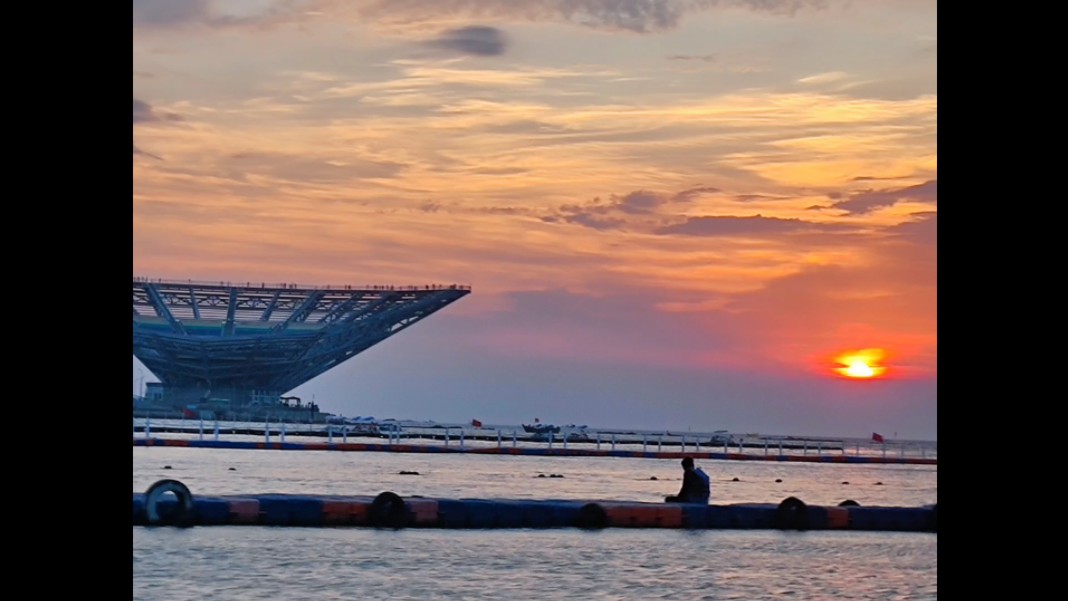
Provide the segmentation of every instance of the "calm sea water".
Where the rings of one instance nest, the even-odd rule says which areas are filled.
[[[133,596],[134,600],[459,599],[699,599],[718,600],[803,599],[924,600],[937,598],[937,534],[926,533],[736,531],[635,529],[467,530],[219,526],[184,529],[133,527]],[[660,501],[681,486],[681,469],[675,460],[626,458],[507,456],[133,447],[133,491],[142,492],[160,478],[175,478],[187,484],[195,495],[286,493],[375,495],[384,491],[438,498],[513,498]],[[698,460],[712,478],[712,503],[772,502],[794,495],[809,504],[832,505],[849,498],[863,505],[914,506],[937,503],[937,466],[794,463]]]

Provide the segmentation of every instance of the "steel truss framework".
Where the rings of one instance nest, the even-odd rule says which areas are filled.
[[[160,379],[165,389],[246,391],[245,398],[232,400],[246,403],[253,390],[278,394],[289,391],[440,310],[471,292],[470,287],[461,285],[299,287],[294,284],[257,284],[233,285],[227,282],[207,283],[133,279],[133,354]]]

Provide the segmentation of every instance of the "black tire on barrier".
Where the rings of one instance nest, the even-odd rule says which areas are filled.
[[[843,501],[838,504],[839,507],[856,506],[857,506],[861,505],[859,503],[851,499],[848,499]]]
[[[401,528],[407,524],[408,513],[406,503],[400,496],[395,493],[387,491],[376,496],[372,503],[370,513],[370,521],[372,525],[379,527]]]
[[[608,517],[603,507],[595,503],[587,503],[580,508],[574,520],[574,525],[579,528],[586,529],[602,529],[608,527]]]
[[[179,481],[171,479],[164,479],[156,482],[148,488],[145,494],[145,511],[148,525],[164,525],[187,526],[192,524],[194,504],[193,496],[188,487]],[[173,510],[161,511],[159,504],[163,497],[168,492],[174,494],[177,499],[177,505]]]
[[[807,505],[802,501],[795,497],[788,497],[779,504],[775,517],[775,527],[779,529],[788,530],[807,530],[809,526],[808,509]]]

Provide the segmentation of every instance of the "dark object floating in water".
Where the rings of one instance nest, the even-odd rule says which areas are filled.
[[[838,504],[839,507],[854,506],[859,506],[859,503],[851,499],[848,499],[843,501]]]
[[[608,519],[607,512],[599,505],[595,503],[585,503],[579,510],[577,515],[574,520],[574,525],[579,528],[586,529],[600,529],[608,526]]]
[[[418,471],[411,471],[403,470],[398,473],[401,475],[420,475]]]
[[[737,477],[735,477],[731,480],[734,482],[738,482],[741,480]]]
[[[187,526],[192,525],[192,517],[194,505],[193,497],[187,486],[177,480],[169,479],[156,481],[145,493],[145,510],[149,525],[166,525]],[[165,511],[160,505],[162,497],[168,493],[172,493],[179,502]]]
[[[651,476],[649,479],[654,481],[657,480],[658,480],[656,476]]]
[[[847,485],[850,483],[848,481],[844,481],[840,484]]]
[[[407,507],[403,499],[395,493],[387,491],[376,496],[372,503],[368,517],[371,524],[377,527],[388,527],[399,528],[404,525],[407,519]]]
[[[776,478],[775,481],[777,483],[781,483],[782,481],[782,479],[780,478]]]
[[[172,469],[172,466],[170,465],[166,465],[161,469],[165,469],[167,470]]]
[[[880,481],[879,481],[874,484],[876,485],[882,485],[884,484]]]
[[[236,471],[236,468],[232,467],[231,468],[230,466],[229,471]]]
[[[537,478],[544,478],[547,476],[544,474],[538,474]]]
[[[561,474],[550,474],[549,478],[562,478],[565,477]]]
[[[805,530],[809,529],[808,507],[804,502],[797,498],[792,496],[783,500],[779,505],[776,511],[775,518],[775,526],[780,529],[787,530]]]

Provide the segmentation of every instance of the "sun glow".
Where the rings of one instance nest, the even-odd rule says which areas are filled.
[[[886,371],[886,367],[877,365],[883,360],[885,353],[882,349],[864,349],[857,351],[848,351],[837,356],[834,361],[845,367],[834,368],[836,372],[844,377],[858,379],[874,378],[883,375]]]

